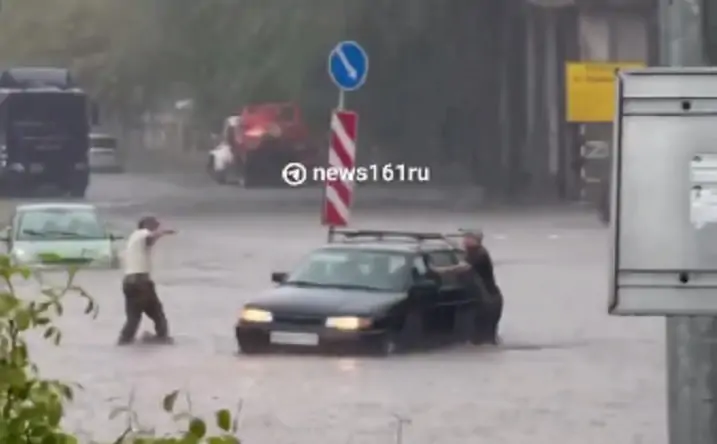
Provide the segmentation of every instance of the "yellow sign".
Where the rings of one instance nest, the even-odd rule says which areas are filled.
[[[619,69],[634,68],[641,68],[646,65],[641,62],[567,62],[566,67],[566,117],[568,122],[575,123],[591,123],[612,122],[615,111],[615,94],[616,74]]]

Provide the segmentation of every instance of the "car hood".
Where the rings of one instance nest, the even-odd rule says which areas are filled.
[[[98,240],[60,240],[44,241],[40,240],[34,241],[17,241],[13,243],[12,253],[21,260],[35,258],[44,254],[56,255],[64,259],[73,259],[88,258],[93,260],[106,258],[113,253],[111,242],[105,239]]]
[[[247,305],[275,312],[303,315],[331,316],[342,315],[364,315],[368,316],[382,311],[406,298],[406,294],[398,292],[384,292],[307,287],[298,287],[282,285],[265,293],[262,297]]]

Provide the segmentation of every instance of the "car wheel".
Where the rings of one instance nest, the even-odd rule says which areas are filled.
[[[86,194],[86,187],[77,186],[70,189],[69,192],[70,196],[74,198],[84,198]]]
[[[387,332],[381,336],[372,350],[372,354],[381,357],[387,357],[391,356],[395,354],[399,351],[399,345],[397,339],[397,335],[392,332]]]
[[[215,169],[214,162],[214,156],[209,154],[207,162],[206,167],[207,172],[212,179],[219,184],[223,185],[227,183],[227,173],[225,169],[220,171]]]
[[[258,160],[252,160],[251,162],[246,164],[242,172],[242,188],[254,188],[262,186],[264,177],[262,168]]]
[[[409,312],[405,318],[400,332],[398,333],[397,342],[398,347],[402,350],[412,349],[420,345],[423,334],[423,318],[420,312]]]
[[[251,355],[261,354],[267,352],[268,347],[266,345],[254,342],[248,341],[239,341],[238,346],[239,344],[239,349],[242,354]]]

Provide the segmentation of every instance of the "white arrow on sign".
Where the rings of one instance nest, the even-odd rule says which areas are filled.
[[[350,63],[348,59],[340,46],[337,50],[337,54],[346,71],[348,75],[352,80],[356,80],[358,77],[358,73],[354,67]]]
[[[608,143],[601,141],[588,141],[580,147],[581,156],[586,159],[604,159],[610,157],[610,147]]]

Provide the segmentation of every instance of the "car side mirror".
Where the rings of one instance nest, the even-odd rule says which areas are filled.
[[[272,272],[271,277],[271,281],[274,283],[281,284],[285,282],[288,276],[289,275],[285,272]]]

